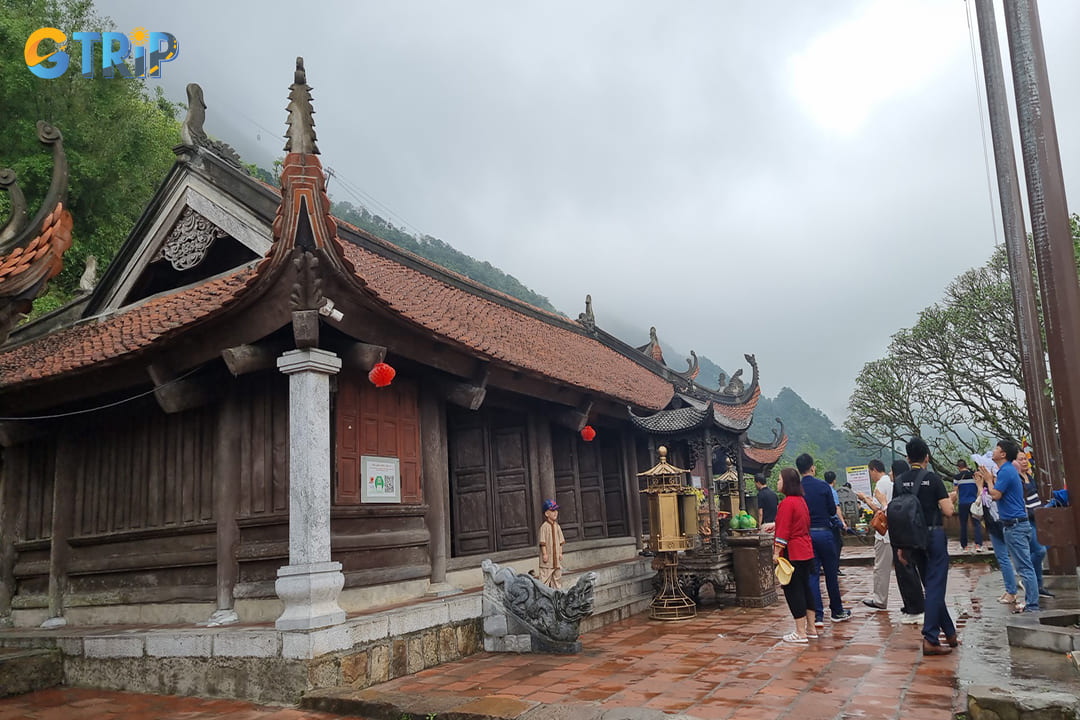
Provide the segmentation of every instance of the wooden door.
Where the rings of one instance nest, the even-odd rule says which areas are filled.
[[[577,541],[584,538],[581,515],[581,501],[577,477],[576,444],[574,434],[558,428],[552,428],[551,434],[556,500],[560,507],[559,514],[559,522],[567,542]]]
[[[528,437],[525,420],[521,417],[519,425],[497,426],[491,428],[496,531],[496,549],[501,550],[527,546],[531,544],[534,530],[531,523],[533,502],[528,467]]]
[[[389,387],[375,388],[362,373],[343,373],[339,378],[336,406],[336,443],[337,465],[334,499],[336,505],[361,504],[361,456],[397,457],[399,461],[402,504],[417,504],[422,502],[419,431],[418,389],[415,382],[398,378]]]
[[[473,555],[530,546],[534,541],[535,530],[531,523],[533,503],[528,458],[528,437],[526,419],[523,415],[504,411],[481,410],[473,412],[453,408],[448,413],[448,444],[450,468],[451,514],[453,556]]]
[[[488,461],[490,455],[485,428],[480,424],[470,427],[455,427],[452,419],[449,425],[449,449],[453,548],[454,557],[494,551],[496,546],[494,530],[495,526],[490,495],[490,479]]]
[[[576,437],[578,469],[578,481],[581,500],[583,537],[587,539],[603,538],[607,536],[606,504],[603,475],[603,471],[598,442],[586,443],[581,437]]]
[[[628,506],[625,489],[625,477],[619,438],[606,436],[602,438],[598,438],[602,468],[607,537],[622,537],[631,534],[628,519]]]

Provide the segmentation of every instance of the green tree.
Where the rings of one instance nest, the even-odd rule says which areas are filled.
[[[31,32],[42,26],[57,27],[71,38],[74,31],[115,31],[112,22],[97,15],[90,0],[0,0],[0,55],[5,64],[0,76],[0,107],[4,108],[4,131],[0,136],[0,166],[13,168],[34,214],[48,187],[52,169],[51,157],[36,140],[35,122],[42,118],[61,130],[69,165],[68,207],[74,217],[73,246],[65,255],[63,272],[51,282],[49,291],[35,302],[35,315],[53,309],[74,297],[87,255],[97,256],[99,273],[105,270],[175,159],[171,149],[180,142],[179,106],[168,101],[159,89],[151,95],[141,79],[103,78],[99,68],[92,79],[81,77],[81,46],[70,41],[67,49],[72,61],[63,76],[49,80],[38,78],[22,65],[24,45]],[[94,52],[95,67],[101,68],[101,46],[97,43]],[[7,195],[0,196],[0,215],[7,217]],[[47,40],[40,49],[48,52]]]
[[[893,336],[886,357],[866,364],[856,381],[856,387],[849,400],[849,415],[844,427],[855,446],[874,451],[891,447],[896,440],[918,434],[927,440],[937,472],[948,472],[956,455],[984,451],[993,437],[1021,437],[1030,433],[1010,277],[1004,248],[998,247],[983,266],[962,273],[946,287],[943,300],[921,311],[914,327],[902,329]],[[1074,246],[1080,258],[1080,218],[1071,217]]]

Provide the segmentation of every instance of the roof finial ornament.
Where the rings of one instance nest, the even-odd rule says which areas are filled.
[[[0,228],[0,253],[2,253],[6,242],[17,235],[29,222],[28,210],[25,198],[18,184],[15,171],[4,167],[0,172],[0,191],[8,191],[11,210],[9,219]]]
[[[44,121],[37,121],[37,133],[39,141],[52,149],[53,165],[50,186],[36,215],[29,222],[18,221],[23,226],[11,232],[11,221],[3,226],[3,240],[0,244],[0,344],[6,341],[10,331],[21,316],[30,312],[34,299],[44,292],[47,282],[61,271],[63,254],[71,245],[72,216],[65,207],[68,182],[68,167],[60,130]],[[14,174],[1,173],[0,183],[9,188],[14,186]]]
[[[663,354],[657,335],[656,329],[653,325],[649,330],[650,339],[649,343],[636,349],[663,365],[665,365]]]
[[[589,334],[595,334],[596,330],[595,317],[593,312],[591,294],[586,294],[585,311],[586,312],[579,314],[578,321],[585,329]]]
[[[243,167],[238,153],[226,143],[212,139],[207,135],[204,129],[206,104],[201,86],[196,83],[189,83],[186,88],[188,103],[187,113],[181,127],[182,143],[187,146],[204,148],[210,151],[232,166],[247,171]]]
[[[95,255],[90,254],[86,257],[84,270],[79,281],[79,289],[81,293],[88,293],[93,291],[97,283],[97,259]]]
[[[186,88],[188,103],[187,113],[182,125],[181,134],[183,143],[190,146],[199,146],[204,144],[208,138],[204,130],[205,114],[206,107],[201,87],[196,83],[189,83]]]
[[[289,115],[287,120],[288,130],[286,134],[287,140],[284,148],[287,153],[319,154],[314,127],[312,99],[310,93],[311,88],[307,84],[303,58],[297,57],[293,83],[290,87],[289,102],[287,108]]]

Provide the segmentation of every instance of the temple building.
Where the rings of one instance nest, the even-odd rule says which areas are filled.
[[[543,499],[558,499],[568,562],[574,569],[637,560],[644,528],[637,473],[651,465],[657,445],[672,441],[676,458],[710,478],[727,468],[767,470],[784,451],[782,426],[772,443],[753,443],[746,436],[760,392],[756,362],[748,385],[737,375],[714,391],[696,384],[696,356],[685,374],[667,367],[653,332],[650,344],[638,349],[597,328],[590,301],[577,321],[538,309],[435,265],[331,216],[303,63],[299,59],[289,94],[286,154],[278,188],[249,177],[230,148],[204,133],[202,91],[193,84],[177,160],[99,282],[74,302],[33,322],[13,327],[60,268],[73,220],[65,207],[66,168],[59,130],[39,124],[40,140],[53,149],[53,186],[36,216],[30,220],[11,172],[0,171],[0,187],[9,192],[15,210],[0,234],[0,453],[0,622],[24,627],[124,623],[206,624],[273,622],[280,632],[331,627],[355,612],[478,587],[481,559],[534,565]]]

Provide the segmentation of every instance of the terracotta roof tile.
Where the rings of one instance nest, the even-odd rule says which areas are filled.
[[[746,445],[743,449],[744,456],[762,465],[772,464],[777,462],[782,457],[788,443],[788,436],[786,434],[776,448],[765,448]]]
[[[35,269],[35,275],[42,274],[47,279],[55,276],[62,268],[62,254],[71,246],[71,231],[73,223],[70,213],[65,210],[62,203],[58,203],[44,220],[41,233],[24,246],[15,249],[5,257],[0,258],[0,296],[5,296],[4,287],[16,285],[20,276],[45,257],[51,254],[51,258],[48,263]],[[36,282],[41,277],[35,277],[28,282]]]
[[[761,392],[759,387],[755,387],[752,395],[746,402],[736,405],[728,405],[716,402],[711,403],[717,420],[726,420],[728,425],[734,429],[746,429],[752,421],[754,410],[759,399]]]
[[[582,389],[615,397],[622,401],[652,409],[663,408],[672,397],[673,389],[669,382],[593,339],[473,294],[359,246],[346,243],[343,250],[370,291],[400,315],[463,346],[523,369]]]
[[[146,348],[156,341],[219,310],[236,298],[255,273],[249,269],[244,270],[171,294],[154,298],[139,306],[97,322],[89,322],[64,329],[0,354],[0,387],[41,379],[81,368]]]

